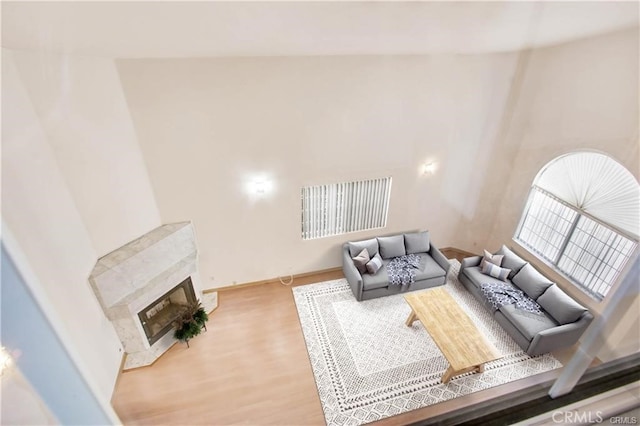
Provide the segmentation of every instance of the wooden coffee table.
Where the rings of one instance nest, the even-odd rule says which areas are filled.
[[[415,320],[419,319],[451,366],[449,366],[442,378],[442,383],[447,383],[452,377],[472,371],[483,372],[485,363],[502,357],[478,330],[467,315],[443,287],[437,287],[422,292],[409,294],[404,296],[412,311],[406,321],[406,326],[411,326]]]

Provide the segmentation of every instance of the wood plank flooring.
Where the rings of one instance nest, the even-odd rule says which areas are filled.
[[[196,424],[221,425],[325,425],[323,414],[290,287],[275,283],[219,291],[219,307],[213,312],[207,325],[208,331],[190,341],[190,348],[180,343],[175,345],[151,366],[122,373],[112,399],[114,408],[125,425],[175,425]],[[404,424],[446,412],[527,386],[531,386],[558,374],[554,371],[383,420],[378,425],[393,425]],[[340,278],[342,274],[338,271],[296,279],[294,286]],[[562,362],[566,362],[572,351],[554,354]]]

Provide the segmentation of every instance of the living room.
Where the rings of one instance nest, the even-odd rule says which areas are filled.
[[[512,240],[536,174],[549,162],[570,151],[593,150],[608,154],[638,178],[638,4],[613,2],[543,3],[135,3],[51,3],[3,3],[3,240],[22,273],[32,278],[28,284],[48,308],[49,321],[65,331],[64,343],[93,392],[108,407],[120,376],[123,347],[87,281],[97,260],[163,224],[190,221],[195,230],[201,288],[211,290],[296,276],[330,270],[341,267],[341,247],[346,241],[428,229],[435,244],[477,254],[516,244]],[[300,189],[307,186],[389,177],[393,179],[385,228],[307,240],[301,238]],[[637,348],[638,310],[632,307],[619,314],[598,357],[603,361]],[[261,285],[220,291],[219,308],[210,315],[209,330],[201,341],[215,345],[216,319],[225,309],[225,297],[234,291],[256,304],[266,303]],[[564,290],[598,315],[605,307],[569,284]],[[562,280],[523,248],[518,253],[558,281]],[[253,305],[238,302],[238,311],[225,314],[239,321]],[[162,360],[186,349],[177,344]],[[308,367],[305,380],[314,383]]]

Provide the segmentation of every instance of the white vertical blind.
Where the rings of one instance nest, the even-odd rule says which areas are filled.
[[[391,185],[391,177],[369,180],[304,187],[301,192],[302,202],[302,239],[313,239],[362,230],[381,228],[386,226]]]

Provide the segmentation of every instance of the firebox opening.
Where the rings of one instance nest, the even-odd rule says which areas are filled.
[[[191,278],[189,277],[149,305],[137,314],[145,332],[149,345],[152,345],[169,331],[172,329],[174,321],[181,315],[187,305],[197,303],[192,283]]]

